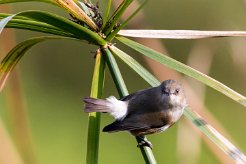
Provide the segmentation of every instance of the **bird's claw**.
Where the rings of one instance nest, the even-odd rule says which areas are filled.
[[[153,144],[152,146],[151,142],[147,141],[140,141],[142,142],[138,143],[137,147],[141,147],[146,146],[152,149],[153,149]]]
[[[145,138],[143,137],[137,137],[140,139],[140,143],[139,141],[137,147],[141,147],[146,146],[152,149],[153,149],[153,147],[152,143]]]

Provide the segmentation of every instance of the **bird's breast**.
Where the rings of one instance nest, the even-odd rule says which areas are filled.
[[[177,109],[172,109],[172,112],[170,113],[172,120],[171,118],[171,122],[174,122],[178,121],[182,114],[183,114],[184,108],[175,108]]]

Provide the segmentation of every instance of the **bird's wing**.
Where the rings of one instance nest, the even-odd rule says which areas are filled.
[[[136,123],[132,125],[127,123],[124,123],[120,121],[117,121],[113,122],[114,123],[108,125],[103,128],[103,132],[112,132],[125,131],[129,131],[139,129],[149,129],[150,127],[146,125],[138,124],[136,124]]]
[[[121,98],[120,100],[123,101],[127,101],[133,98],[134,97],[139,95],[140,94],[145,94],[149,92],[149,90],[151,90],[156,87],[151,87],[153,88],[149,88],[141,90],[138,91],[130,94],[126,96]]]
[[[130,94],[126,96],[121,98],[120,100],[123,101],[127,101],[131,99],[131,98],[135,96],[136,93],[131,93],[133,94]]]

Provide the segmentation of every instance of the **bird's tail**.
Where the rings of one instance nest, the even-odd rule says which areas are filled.
[[[88,97],[84,98],[83,99],[83,100],[85,104],[85,112],[89,113],[92,112],[111,112],[111,103],[109,101],[105,100],[99,99]]]

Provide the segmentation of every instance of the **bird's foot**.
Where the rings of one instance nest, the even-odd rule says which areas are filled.
[[[152,149],[153,147],[152,143],[149,141],[143,136],[137,136],[138,143],[137,147],[141,147],[146,146]]]

